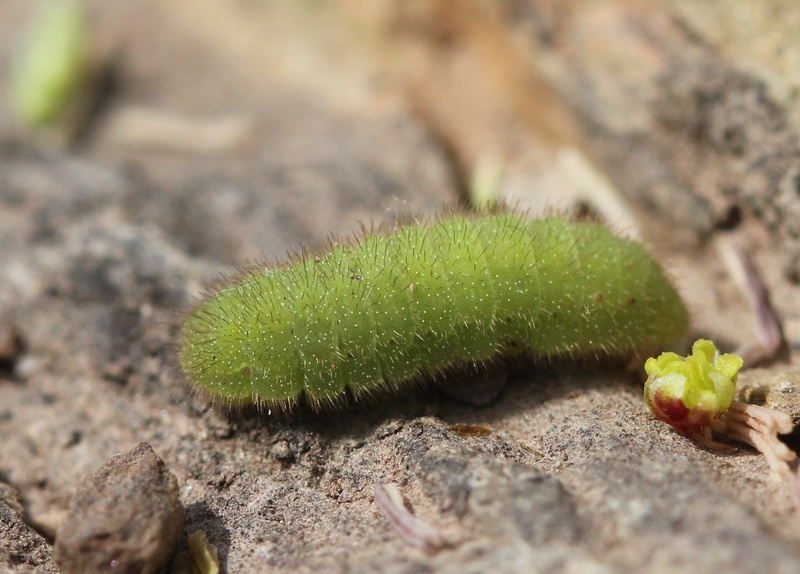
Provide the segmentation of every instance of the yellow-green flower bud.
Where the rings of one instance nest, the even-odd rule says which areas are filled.
[[[734,396],[737,374],[743,363],[742,357],[730,354],[720,354],[712,341],[700,339],[694,343],[691,354],[685,358],[670,352],[661,354],[658,358],[649,358],[644,365],[648,378],[645,384],[645,399],[650,410],[655,416],[689,437],[707,433],[711,423],[728,409]]]

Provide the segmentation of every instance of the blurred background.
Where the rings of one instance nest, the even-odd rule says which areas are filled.
[[[413,1],[368,0],[112,2],[71,0],[34,2],[8,0],[0,8],[3,74],[0,78],[0,183],[6,195],[34,196],[36,186],[71,184],[97,188],[131,220],[159,228],[182,249],[225,265],[321,244],[328,234],[349,234],[362,222],[385,222],[497,198],[537,214],[554,210],[596,216],[677,261],[676,269],[706,268],[720,258],[709,241],[719,231],[737,230],[750,251],[762,251],[775,283],[795,285],[800,277],[799,156],[797,141],[800,9],[790,2],[650,2],[645,0]],[[716,325],[735,292],[720,297],[712,278],[681,278],[700,320]],[[38,234],[62,233],[53,223]],[[785,328],[798,331],[792,311]]]

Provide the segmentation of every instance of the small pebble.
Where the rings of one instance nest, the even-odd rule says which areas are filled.
[[[288,464],[294,462],[296,459],[296,453],[295,451],[286,440],[282,440],[275,443],[271,449],[270,455],[281,462]]]
[[[62,574],[112,572],[128,574],[147,574],[159,572],[176,549],[184,526],[184,512],[178,497],[178,481],[147,443],[142,442],[127,454],[113,457],[82,482],[71,502],[67,515],[58,531],[55,544],[54,559]]]

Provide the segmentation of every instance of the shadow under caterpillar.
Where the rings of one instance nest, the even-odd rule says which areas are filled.
[[[326,253],[301,257],[274,267],[256,266],[209,295],[189,313],[182,327],[182,367],[196,388],[214,400],[232,405],[253,403],[272,408],[289,408],[304,397],[314,407],[340,402],[348,390],[357,396],[385,388],[396,388],[414,378],[464,364],[524,352],[540,356],[622,355],[675,343],[688,329],[688,315],[684,304],[658,264],[639,243],[618,236],[595,222],[571,222],[555,217],[529,221],[512,212],[478,216],[450,215],[428,225],[407,225],[387,234],[368,234],[351,245],[332,242]]]

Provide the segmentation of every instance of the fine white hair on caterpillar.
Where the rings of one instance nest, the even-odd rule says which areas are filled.
[[[303,399],[315,407],[339,403],[349,393],[358,396],[395,388],[424,375],[505,355],[528,353],[538,357],[624,355],[677,342],[689,327],[686,307],[658,264],[639,243],[617,236],[599,223],[568,221],[555,217],[529,221],[516,213],[503,212],[484,215],[450,214],[433,223],[402,226],[387,234],[365,233],[361,239],[346,245],[333,241],[326,252],[296,258],[278,266],[255,266],[210,294],[188,314],[182,327],[182,367],[195,387],[215,401],[231,405],[252,404],[285,410]]]

